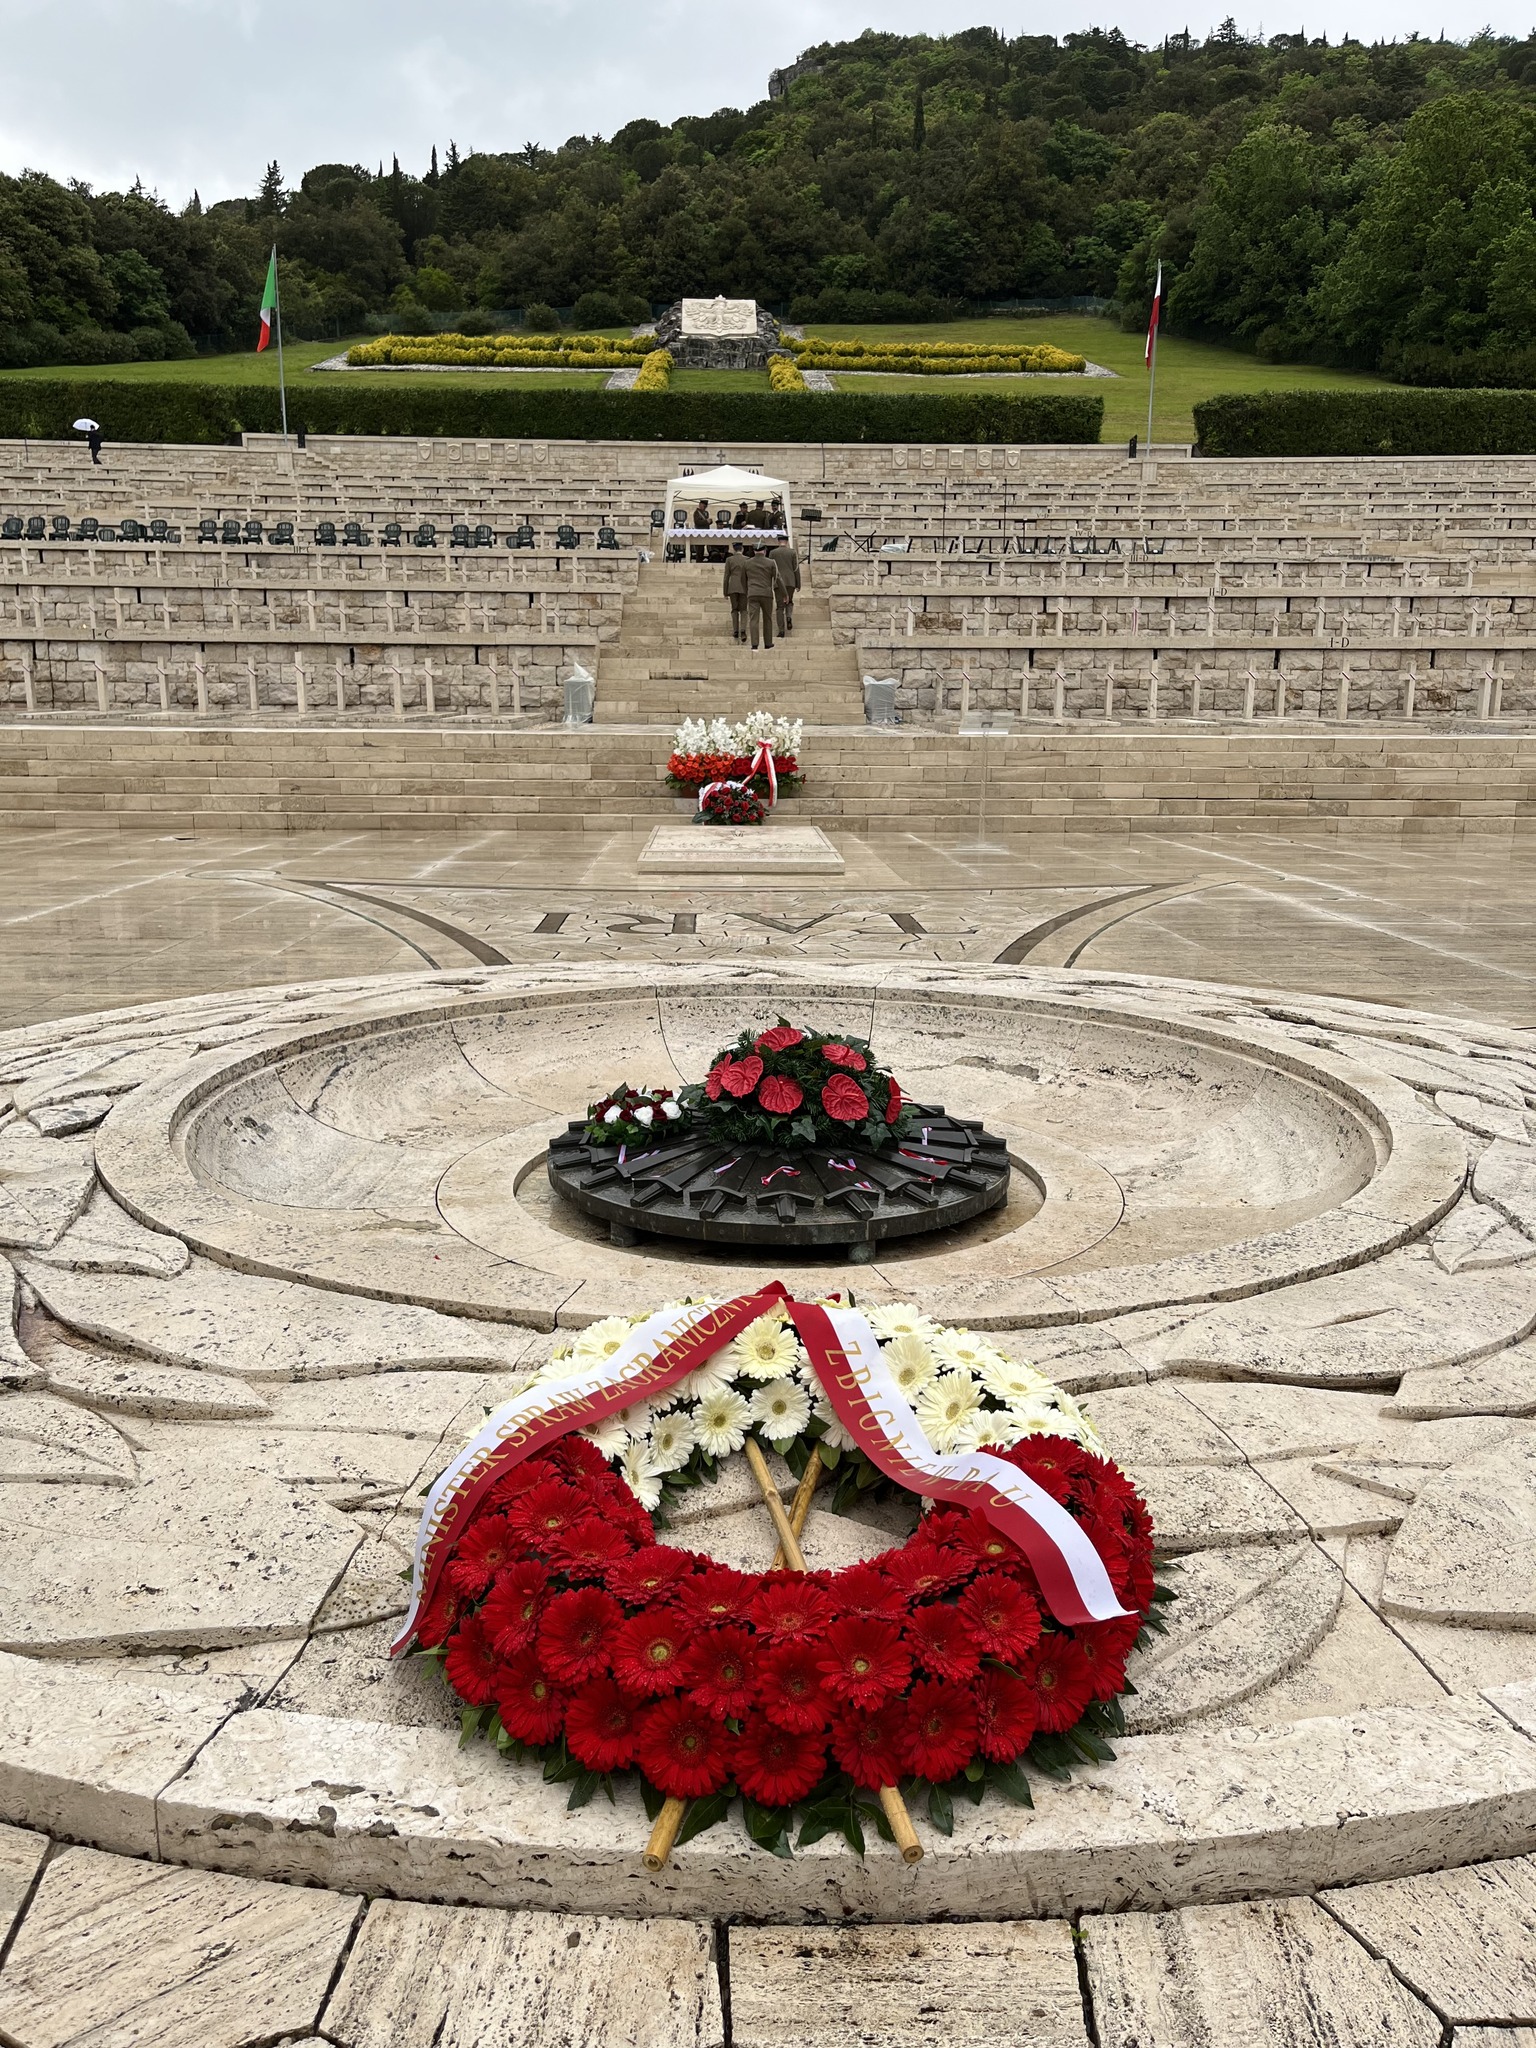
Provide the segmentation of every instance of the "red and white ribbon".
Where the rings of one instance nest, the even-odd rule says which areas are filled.
[[[592,1427],[616,1412],[665,1391],[729,1342],[750,1323],[785,1299],[785,1290],[775,1282],[759,1294],[739,1297],[718,1307],[686,1306],[660,1311],[635,1328],[618,1350],[600,1364],[542,1381],[496,1409],[429,1490],[415,1541],[411,1604],[391,1654],[397,1654],[410,1642],[419,1616],[438,1589],[444,1567],[479,1503],[496,1481],[527,1458],[573,1432]]]
[[[937,1454],[899,1388],[869,1322],[855,1310],[790,1301],[789,1312],[808,1351],[818,1380],[844,1429],[882,1473],[912,1492],[979,1510],[1026,1554],[1054,1618],[1071,1627],[1126,1616],[1090,1536],[1070,1512],[1016,1466],[983,1450]]]
[[[896,1383],[869,1322],[855,1310],[795,1301],[775,1282],[717,1307],[680,1307],[658,1312],[636,1328],[615,1353],[600,1364],[540,1382],[495,1411],[430,1489],[417,1531],[410,1607],[391,1651],[396,1655],[410,1643],[420,1615],[436,1593],[452,1550],[490,1487],[528,1456],[676,1384],[774,1306],[784,1305],[805,1344],[816,1376],[845,1430],[882,1473],[913,1493],[979,1510],[1028,1557],[1053,1616],[1068,1627],[1117,1618],[1130,1612],[1120,1605],[1102,1560],[1084,1529],[1065,1508],[1018,1468],[982,1450],[944,1455],[934,1450]]]
[[[775,764],[771,744],[762,740],[754,750],[746,777],[735,780],[718,780],[701,789],[698,799],[699,809],[703,807],[704,799],[716,789],[747,788],[759,773],[766,775],[769,784],[768,807],[775,808],[777,800],[777,781]]]

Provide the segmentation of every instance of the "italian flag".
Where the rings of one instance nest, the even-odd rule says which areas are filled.
[[[274,244],[272,251],[260,309],[260,333],[257,345],[258,354],[271,344],[274,318],[277,306],[277,284],[276,249]]]

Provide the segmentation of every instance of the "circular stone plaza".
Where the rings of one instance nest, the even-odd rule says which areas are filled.
[[[0,542],[0,2039],[15,2048],[512,2048],[1290,2048],[1518,2048],[1536,2024],[1536,869],[1536,526],[1532,460],[1207,461],[1092,447],[674,445],[249,436],[242,447],[115,446],[100,471],[64,444],[0,442],[4,500],[29,517],[141,522],[143,537]],[[1074,1397],[1147,1506],[1170,1602],[1131,1659],[1122,1736],[1063,1776],[1023,1760],[1034,1802],[911,1803],[920,1861],[870,1831],[862,1856],[835,1830],[771,1855],[731,1816],[644,1863],[652,1821],[632,1772],[573,1808],[569,1783],[482,1740],[431,1658],[393,1658],[424,1494],[475,1433],[596,1323],[779,1281],[805,1302],[837,1292],[972,1331]],[[725,1045],[782,1019],[867,1042],[905,1095],[997,1135],[1011,1162],[1006,1201],[933,1233],[788,1251],[615,1229],[550,1186],[548,1149],[615,1088],[698,1084]],[[787,487],[803,577],[791,634],[761,652],[733,641],[718,562],[671,559],[651,520],[672,483],[725,463]],[[666,775],[681,720],[802,720],[796,786],[760,826],[698,829]],[[780,1536],[741,1454],[673,1507],[661,1540],[763,1574]],[[802,1522],[805,1565],[827,1575],[888,1552],[912,1524],[827,1488]],[[532,547],[378,546],[388,522],[532,527]]]

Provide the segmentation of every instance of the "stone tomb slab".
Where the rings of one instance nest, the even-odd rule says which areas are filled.
[[[354,1897],[154,1864],[72,1847],[50,1863],[0,1978],[0,2031],[20,2048],[60,2048],[87,2041],[101,2048],[130,2048],[153,2039],[158,2048],[237,2048],[312,2028],[360,1906]]]
[[[654,828],[636,863],[640,873],[844,873],[845,860],[819,826],[717,826],[665,825]]]
[[[732,2039],[741,2048],[947,2048],[1088,2048],[1071,1927],[1062,1921],[872,1927],[848,1929],[737,1928],[731,1938]]]
[[[324,2015],[325,2035],[343,2048],[488,2048],[503,2042],[525,2048],[566,2048],[566,2044],[601,2043],[604,2048],[721,2048],[723,2024],[709,1925],[684,1919],[617,1920],[554,1912],[509,1913],[382,1900],[373,1904]]]

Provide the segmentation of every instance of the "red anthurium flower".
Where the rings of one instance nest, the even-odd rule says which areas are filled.
[[[888,1095],[885,1116],[886,1125],[894,1124],[901,1112],[903,1105],[903,1096],[898,1082],[892,1077],[888,1085]]]
[[[869,1710],[904,1687],[910,1674],[910,1656],[894,1623],[874,1618],[842,1620],[828,1628],[816,1661],[825,1688],[836,1700]]]
[[[973,1678],[979,1667],[981,1654],[956,1607],[942,1602],[916,1608],[909,1618],[906,1627],[906,1639],[916,1661],[923,1670],[938,1678],[964,1682]]]
[[[704,1085],[707,1098],[712,1101],[718,1100],[722,1092],[722,1072],[730,1063],[728,1056],[718,1061],[711,1068],[706,1076]]]
[[[455,1591],[471,1599],[483,1594],[501,1569],[515,1561],[522,1549],[508,1517],[500,1514],[480,1512],[460,1539],[447,1566],[446,1577]]]
[[[681,1680],[698,1706],[718,1719],[737,1718],[746,1713],[754,1701],[753,1671],[754,1667],[753,1639],[747,1629],[727,1627],[707,1630],[695,1639],[684,1657]]]
[[[1072,1727],[1079,1720],[1093,1696],[1095,1673],[1079,1644],[1067,1634],[1056,1630],[1042,1640],[1021,1664],[1020,1675],[1035,1696],[1039,1727],[1046,1732],[1059,1732]]]
[[[998,1762],[1011,1762],[1026,1750],[1038,1725],[1038,1703],[1034,1692],[1023,1679],[994,1668],[983,1669],[972,1690],[977,1712],[977,1744],[983,1756]]]
[[[565,1696],[545,1673],[535,1653],[526,1650],[498,1667],[494,1698],[501,1721],[511,1735],[526,1742],[541,1743],[553,1740],[560,1730],[566,1703]]]
[[[892,1700],[870,1713],[849,1707],[833,1723],[831,1746],[836,1761],[859,1788],[873,1789],[896,1784],[902,1775],[905,1750],[904,1707],[900,1700]]]
[[[773,1723],[799,1734],[825,1728],[830,1703],[822,1684],[817,1644],[791,1641],[771,1650],[760,1664],[756,1689],[759,1706]]]
[[[833,1616],[833,1606],[826,1593],[804,1576],[795,1575],[772,1579],[754,1596],[749,1617],[758,1634],[774,1642],[804,1641],[821,1635]]]
[[[471,1706],[484,1705],[492,1696],[498,1665],[493,1640],[475,1615],[464,1620],[449,1645],[443,1663],[450,1683],[461,1698]]]
[[[776,1053],[787,1050],[804,1042],[805,1034],[794,1027],[780,1024],[759,1035],[754,1042],[755,1049],[761,1053]]]
[[[679,1683],[687,1632],[674,1608],[646,1611],[624,1623],[615,1636],[612,1651],[612,1668],[618,1681],[625,1691],[644,1698],[671,1690]]]
[[[869,1102],[864,1090],[846,1074],[839,1073],[833,1075],[824,1085],[821,1091],[822,1105],[829,1117],[836,1121],[850,1123],[863,1121],[869,1113]]]
[[[730,1777],[735,1743],[721,1724],[688,1699],[674,1698],[657,1702],[640,1716],[637,1761],[650,1782],[669,1797],[694,1798],[719,1790]]]
[[[545,1667],[558,1682],[573,1685],[608,1670],[614,1638],[623,1623],[623,1611],[612,1596],[592,1586],[558,1594],[546,1607],[539,1627],[538,1652]]]
[[[758,1100],[761,1106],[771,1114],[786,1115],[798,1109],[804,1100],[803,1091],[797,1082],[785,1076],[766,1075],[758,1086]]]
[[[823,1741],[819,1734],[795,1733],[755,1712],[748,1718],[736,1747],[735,1775],[742,1792],[766,1807],[789,1807],[804,1799],[826,1773],[827,1762]]]
[[[725,1060],[719,1064],[720,1083],[725,1092],[738,1099],[744,1099],[752,1094],[763,1074],[763,1062],[759,1056],[750,1055],[742,1060]]]
[[[605,1772],[623,1768],[633,1763],[637,1738],[637,1708],[627,1700],[613,1679],[599,1678],[586,1683],[573,1696],[566,1710],[565,1738],[572,1755],[588,1769]]]
[[[964,1768],[976,1751],[977,1711],[970,1693],[958,1686],[934,1680],[923,1680],[914,1685],[908,1700],[904,1733],[907,1767],[930,1782],[942,1783]]]
[[[821,1047],[822,1057],[830,1064],[856,1072],[864,1072],[867,1068],[867,1062],[864,1056],[845,1044],[838,1042],[828,1042]]]
[[[490,1635],[502,1657],[510,1656],[532,1643],[538,1626],[542,1602],[549,1584],[545,1567],[532,1559],[515,1564],[499,1576],[479,1615],[480,1623]]]
[[[961,1596],[956,1606],[981,1653],[1011,1663],[1038,1641],[1042,1630],[1039,1612],[1032,1598],[1014,1580],[998,1572],[987,1572],[976,1578]]]

